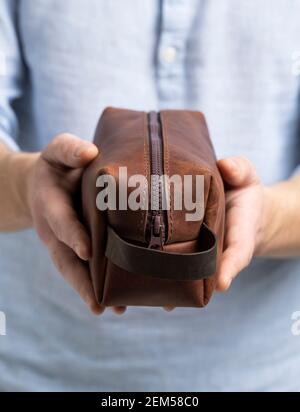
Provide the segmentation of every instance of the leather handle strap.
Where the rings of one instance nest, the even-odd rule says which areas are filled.
[[[207,246],[205,250],[193,253],[177,253],[164,251],[143,247],[130,243],[118,236],[112,228],[108,226],[106,251],[105,256],[113,263],[122,269],[134,274],[147,276],[155,278],[175,280],[179,281],[190,280],[198,280],[210,277],[216,272],[217,246],[217,240],[215,235],[204,223],[201,232],[201,239],[203,236],[204,244]]]

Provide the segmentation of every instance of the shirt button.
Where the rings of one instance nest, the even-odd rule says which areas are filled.
[[[165,48],[161,50],[161,56],[162,60],[163,60],[168,63],[172,63],[175,59],[177,54],[177,51],[175,47],[170,46]]]

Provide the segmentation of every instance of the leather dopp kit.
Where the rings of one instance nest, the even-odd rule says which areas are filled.
[[[216,158],[204,116],[199,112],[183,110],[165,110],[150,113],[116,108],[106,108],[102,114],[95,133],[94,142],[99,149],[99,154],[83,173],[82,184],[82,210],[84,222],[90,234],[92,243],[92,256],[89,262],[90,274],[98,302],[105,306],[152,306],[203,307],[208,303],[214,290],[216,274],[222,251],[223,243],[225,204],[223,183],[216,164]],[[179,177],[179,181],[185,182],[185,176],[190,176],[190,197],[196,200],[197,176],[201,176],[203,185],[202,198],[202,214],[199,220],[186,219],[191,211],[184,202],[185,187],[178,196],[172,176]],[[99,193],[105,189],[107,194],[100,199],[108,203],[108,208],[98,208]],[[142,207],[124,207],[124,195],[129,202],[133,199]],[[115,200],[109,204],[109,187],[115,190]],[[175,199],[183,200],[181,208],[174,207]]]

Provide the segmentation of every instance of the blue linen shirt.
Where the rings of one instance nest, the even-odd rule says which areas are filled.
[[[100,112],[108,105],[143,110],[167,108],[186,108],[202,110],[206,115],[218,157],[243,154],[254,162],[264,183],[269,184],[287,178],[299,163],[299,77],[293,74],[293,57],[300,47],[299,0],[229,0],[125,0],[0,0],[0,137],[13,148],[30,151],[41,150],[56,134],[68,131],[91,141]],[[300,260],[257,259],[238,277],[227,294],[216,294],[208,307],[202,310],[180,309],[168,314],[158,308],[130,308],[123,317],[114,316],[109,310],[100,318],[91,317],[78,297],[58,274],[33,229],[17,233],[0,235],[0,310],[6,314],[7,334],[0,337],[0,390],[45,390],[202,391],[279,391],[300,389],[300,338],[292,334],[292,314],[300,308]]]

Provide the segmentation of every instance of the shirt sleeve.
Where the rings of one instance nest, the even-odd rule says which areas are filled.
[[[13,0],[0,0],[0,140],[5,142],[12,150],[18,150],[17,139],[18,141],[18,122],[16,114],[13,109],[13,102],[22,95],[23,71],[24,73],[23,63],[18,35],[17,22],[17,1]]]
[[[299,175],[300,175],[300,165],[298,165],[295,169],[292,174],[292,176]]]

